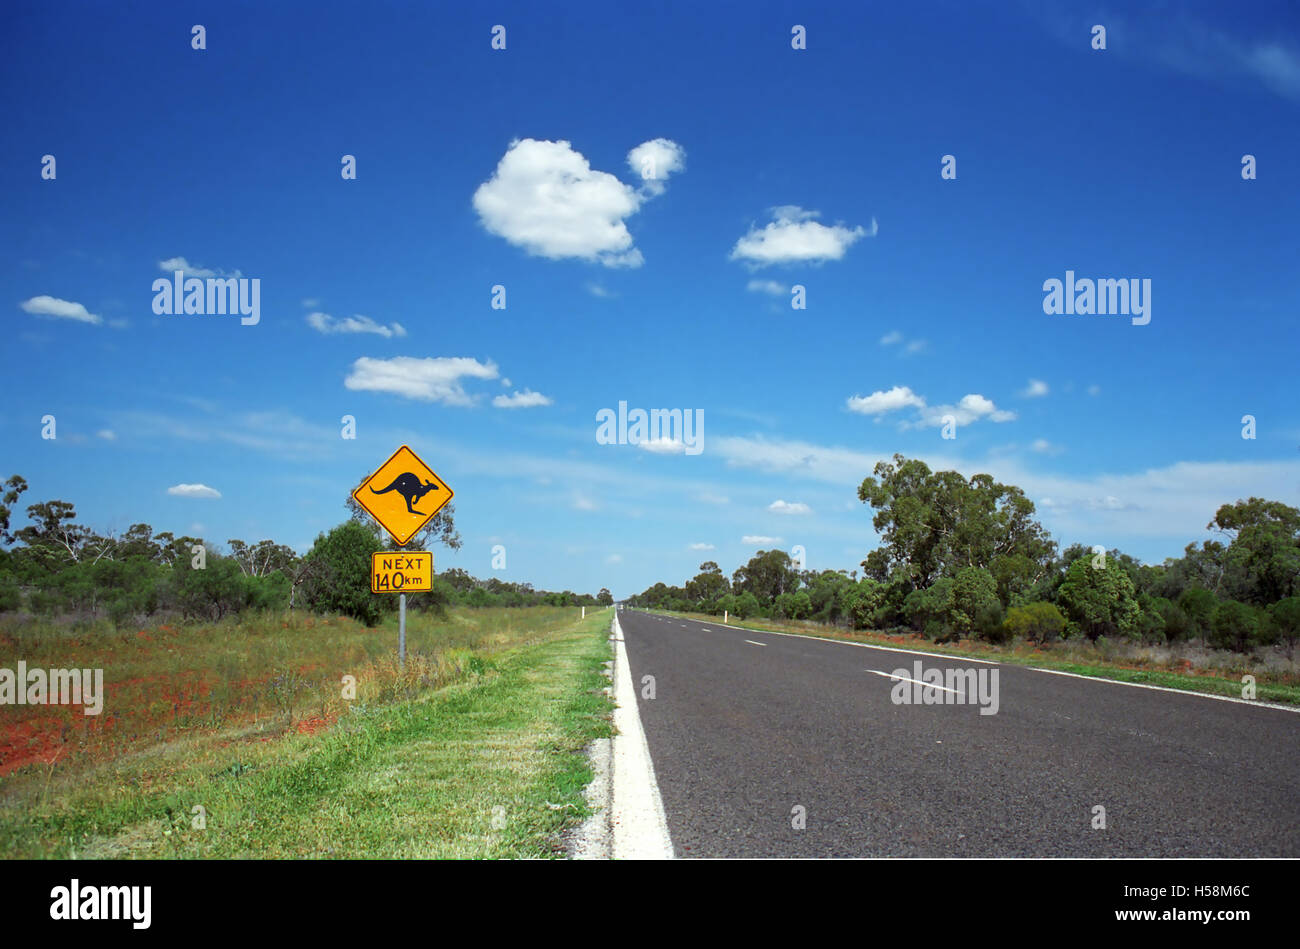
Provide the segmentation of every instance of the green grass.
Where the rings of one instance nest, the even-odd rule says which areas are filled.
[[[455,646],[460,679],[449,685],[421,688],[418,676],[372,677],[370,701],[354,703],[326,733],[300,734],[269,721],[227,729],[216,743],[193,737],[151,744],[92,766],[72,764],[53,785],[38,771],[0,789],[0,857],[296,858],[301,857],[543,857],[561,854],[560,834],[588,813],[582,793],[591,776],[583,749],[592,739],[610,735],[610,702],[603,692],[610,612],[597,610],[580,622],[574,610],[553,610],[543,618],[517,609],[511,621],[526,628],[505,639],[482,636]],[[206,828],[194,828],[194,806],[205,808]],[[422,632],[407,628],[411,646]]]
[[[762,632],[776,632],[913,650],[948,657],[972,657],[1093,677],[1158,686],[1186,691],[1241,698],[1243,685],[1240,679],[1208,675],[1190,675],[1157,668],[1137,668],[1104,658],[1096,647],[1060,643],[1039,650],[1022,643],[1003,646],[966,639],[958,645],[939,645],[919,636],[903,638],[872,631],[855,630],[851,633],[840,628],[807,622],[785,623],[758,618],[737,621],[733,616],[726,626]],[[1258,701],[1300,705],[1300,685],[1292,681],[1266,682],[1257,674],[1256,697]],[[653,610],[649,612],[680,616],[722,626],[721,616]],[[1053,656],[1052,649],[1070,649],[1070,656]]]

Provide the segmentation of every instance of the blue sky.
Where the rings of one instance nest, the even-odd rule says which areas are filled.
[[[428,5],[144,4],[130,7],[26,3],[8,7],[0,67],[5,119],[0,284],[9,382],[0,415],[1,467],[31,482],[24,500],[71,499],[85,524],[120,531],[137,521],[215,541],[272,538],[300,549],[343,518],[346,492],[406,442],[455,489],[461,552],[437,551],[437,565],[490,575],[493,545],[506,546],[506,579],[621,596],[690,577],[705,558],[731,571],[760,548],[804,546],[808,567],[853,569],[877,541],[855,486],[893,452],[1022,485],[1060,541],[1107,545],[1156,562],[1200,538],[1217,505],[1254,494],[1300,504],[1300,414],[1296,397],[1300,120],[1300,21],[1287,4],[1215,5],[813,4],[520,5],[458,12]],[[176,268],[260,280],[260,322],[215,315],[155,315],[152,282]],[[701,453],[596,443],[597,411],[638,406],[703,412]],[[1151,320],[1043,313],[1044,280],[1077,277],[1151,280]],[[1258,179],[1242,180],[1242,155],[1256,155]],[[1107,26],[1107,49],[1091,49],[1092,25]],[[207,49],[191,49],[191,25],[205,25]],[[807,49],[791,49],[793,25],[807,27]],[[43,415],[56,416],[57,439],[40,438]],[[356,180],[341,178],[341,156],[356,156]],[[940,178],[942,155],[956,157],[956,179]],[[356,439],[340,438],[342,415],[356,417]],[[794,284],[806,287],[806,310],[791,309]],[[956,439],[942,438],[943,415],[957,417]],[[506,27],[506,49],[490,48],[495,24]],[[55,155],[57,178],[40,177],[45,154]],[[1257,438],[1240,437],[1245,414],[1256,417]],[[506,287],[506,309],[491,308],[495,285]]]

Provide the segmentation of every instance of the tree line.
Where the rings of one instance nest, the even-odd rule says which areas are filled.
[[[373,626],[397,607],[397,596],[370,593],[370,554],[390,547],[379,525],[348,495],[349,519],[318,536],[310,551],[300,556],[291,548],[268,539],[253,543],[231,538],[222,552],[198,537],[155,531],[146,523],[134,524],[124,532],[100,533],[78,522],[74,504],[60,499],[28,505],[26,526],[12,530],[13,509],[29,484],[17,474],[0,486],[0,611],[109,620],[116,626],[130,625],[142,618],[177,615],[187,619],[218,620],[250,610],[291,609],[347,615]],[[467,607],[596,606],[614,602],[608,588],[595,595],[533,589],[531,584],[476,578],[462,569],[436,574],[431,592],[407,594],[409,608],[440,613],[453,604]],[[427,550],[432,543],[459,550],[462,542],[454,524],[454,506],[447,504],[403,550]]]
[[[1207,526],[1219,538],[1186,545],[1183,555],[1151,566],[1119,551],[1073,544],[1061,551],[1036,519],[1034,505],[1019,487],[1001,484],[985,473],[966,478],[956,471],[933,471],[922,461],[897,455],[878,464],[857,490],[858,499],[874,510],[873,524],[882,541],[854,570],[803,571],[783,550],[760,551],[728,578],[715,561],[701,563],[698,574],[681,587],[657,583],[630,599],[630,605],[751,618],[805,619],[857,629],[911,630],[941,642],[974,636],[998,643],[1015,637],[1038,643],[1074,637],[1124,639],[1156,644],[1197,639],[1215,647],[1245,652],[1257,646],[1283,643],[1290,658],[1300,634],[1300,509],[1255,497],[1220,506]]]

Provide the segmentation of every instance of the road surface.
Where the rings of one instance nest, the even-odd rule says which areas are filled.
[[[624,609],[618,613],[641,717],[676,857],[1225,857],[1300,856],[1300,713],[985,663],[739,629]],[[917,660],[926,668],[998,671],[997,714],[981,714],[978,704],[897,704],[890,693],[920,688],[889,678],[898,669],[913,679]],[[959,687],[952,695],[977,699],[980,693]],[[1094,829],[1099,807],[1104,808],[1105,829]],[[646,698],[646,676],[653,676],[654,698]]]

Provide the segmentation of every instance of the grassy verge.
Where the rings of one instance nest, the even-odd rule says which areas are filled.
[[[1159,662],[1136,659],[1107,658],[1102,650],[1090,644],[1057,643],[1044,646],[1016,643],[1002,646],[969,639],[950,645],[936,644],[922,636],[893,635],[872,631],[853,631],[812,623],[786,623],[759,618],[739,621],[731,617],[727,626],[762,632],[776,632],[913,650],[949,657],[972,657],[1081,675],[1237,698],[1242,698],[1241,676],[1249,671],[1256,676],[1256,697],[1258,701],[1300,705],[1300,684],[1291,676],[1268,682],[1259,672],[1249,670],[1249,661],[1242,656],[1240,674],[1195,674],[1159,668]],[[708,614],[682,613],[652,610],[663,615],[675,615],[722,626],[721,617]]]
[[[607,610],[578,621],[575,610],[513,610],[511,632],[461,634],[454,649],[432,649],[437,628],[408,630],[408,671],[386,673],[383,659],[358,685],[358,697],[327,729],[302,731],[278,717],[210,732],[203,729],[130,748],[106,761],[83,757],[56,765],[49,775],[27,768],[0,779],[0,857],[363,857],[541,857],[561,854],[560,834],[587,814],[582,792],[591,777],[582,748],[611,732],[602,666],[609,656]],[[429,677],[447,664],[460,671],[448,685]],[[441,629],[444,639],[455,640],[455,615]]]

